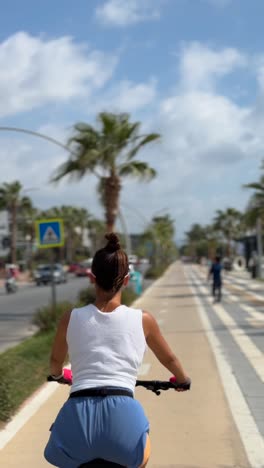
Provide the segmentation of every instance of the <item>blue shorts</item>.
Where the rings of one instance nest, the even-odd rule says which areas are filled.
[[[69,398],[60,411],[51,429],[51,434],[44,453],[46,460],[51,464],[60,468],[77,468],[84,463],[99,458],[132,468],[138,468],[143,462],[146,440],[149,429],[149,424],[141,404],[135,399],[125,396],[87,397]]]

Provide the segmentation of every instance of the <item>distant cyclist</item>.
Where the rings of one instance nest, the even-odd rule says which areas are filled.
[[[220,256],[216,256],[214,261],[212,263],[209,271],[208,278],[209,280],[212,275],[213,280],[212,287],[212,294],[216,302],[220,302],[221,301],[222,293],[222,269],[221,258]]]
[[[121,249],[118,237],[113,233],[106,236],[108,242],[105,247],[97,251],[93,259],[91,279],[95,286],[96,298],[94,303],[65,313],[58,326],[51,356],[51,374],[58,380],[62,379],[64,362],[68,353],[72,368],[73,380],[70,397],[60,411],[52,427],[49,441],[45,449],[45,458],[50,464],[63,468],[76,468],[86,462],[99,458],[132,468],[145,467],[150,456],[149,424],[141,404],[133,398],[137,376],[147,344],[161,363],[176,377],[177,382],[182,383],[189,380],[180,363],[165,340],[154,317],[148,312],[121,305],[121,288],[129,283],[129,265],[126,253]]]

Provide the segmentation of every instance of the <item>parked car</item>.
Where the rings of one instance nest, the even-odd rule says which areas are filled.
[[[48,264],[44,265],[39,265],[35,272],[34,273],[34,278],[35,282],[38,286],[42,284],[47,284],[51,282],[52,280],[52,266]],[[67,281],[67,272],[66,272],[61,264],[56,263],[53,267],[53,274],[54,282],[58,284],[61,283],[66,283]]]
[[[88,259],[87,261],[84,261],[80,263],[76,269],[75,274],[76,276],[81,277],[85,276],[89,277],[91,275],[91,271],[92,259]]]
[[[79,267],[79,263],[72,263],[68,265],[68,273],[75,273],[77,268]]]

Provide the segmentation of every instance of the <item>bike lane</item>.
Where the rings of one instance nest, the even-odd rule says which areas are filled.
[[[193,383],[191,392],[177,393],[172,391],[164,392],[159,396],[142,389],[137,389],[136,396],[141,402],[150,421],[151,431],[152,454],[148,467],[214,468],[221,467],[232,467],[249,468],[250,465],[226,398],[214,355],[211,348],[194,299],[194,295],[188,284],[181,265],[177,263],[169,268],[163,277],[154,283],[137,302],[136,306],[149,311],[156,317],[163,333],[191,377]],[[60,407],[66,399],[69,391],[66,387],[58,387],[48,400],[43,403],[14,436],[2,449],[0,455],[0,466],[30,468],[36,467],[41,468],[50,466],[43,458],[42,453],[48,437],[48,431]],[[148,349],[140,374],[140,378],[149,379],[166,379],[170,376]]]

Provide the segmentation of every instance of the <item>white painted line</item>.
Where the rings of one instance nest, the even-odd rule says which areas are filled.
[[[148,363],[143,363],[140,368],[138,374],[138,376],[143,376],[149,373],[149,372],[151,365]]]
[[[255,328],[256,329],[260,329],[260,328],[262,329],[263,327],[263,323],[260,322],[253,319],[254,318],[248,317],[250,318],[246,318],[246,320],[249,324],[250,326]]]
[[[43,385],[40,390],[36,394],[19,412],[5,427],[4,429],[0,431],[0,449],[2,449],[16,434],[26,423],[39,409],[43,405],[45,401],[53,395],[58,389],[58,384],[55,382],[51,382]]]
[[[253,297],[260,301],[264,302],[264,296],[258,294],[252,291],[250,291],[250,289],[240,286],[230,279],[228,277],[228,279],[224,277],[224,283],[226,282],[228,283],[232,286],[240,291],[242,291],[249,294]],[[200,279],[202,279],[203,276],[205,276],[204,274],[195,269]],[[255,284],[253,289],[259,289],[259,286],[256,285]],[[250,285],[251,288],[254,285]],[[236,299],[239,301],[240,299],[241,298]],[[263,291],[264,289],[264,284],[263,286]],[[224,290],[227,292],[229,291]]]
[[[225,311],[224,307],[220,304],[212,304],[213,309],[220,320],[228,329],[228,330],[233,337],[242,353],[244,354],[263,383],[264,383],[264,355],[261,351],[247,335],[237,324],[229,314]],[[197,281],[194,277],[193,280],[201,292],[206,292],[205,288],[198,285]]]
[[[232,302],[240,302],[240,298],[236,296],[235,296],[228,291],[229,290],[223,289],[223,294],[229,298]]]
[[[250,315],[253,320],[263,322],[264,320],[264,313],[262,313],[257,311],[252,307],[244,304],[240,304],[240,307],[244,310]]]
[[[162,309],[158,312],[161,314],[165,314],[169,311],[168,310],[163,308],[164,309]]]
[[[223,289],[223,293],[233,302],[239,302],[239,307],[243,310],[247,312],[250,316],[251,317],[247,320],[252,324],[253,322],[254,326],[256,326],[255,321],[264,321],[264,313],[258,312],[251,306],[242,303],[240,298],[237,296],[235,296],[225,289]]]
[[[242,392],[234,375],[231,367],[226,359],[223,348],[214,331],[211,326],[208,316],[202,305],[201,300],[197,297],[195,289],[192,287],[189,277],[188,282],[196,303],[201,321],[215,357],[219,372],[230,409],[235,422],[250,463],[253,468],[263,468],[264,441],[256,425]]]

